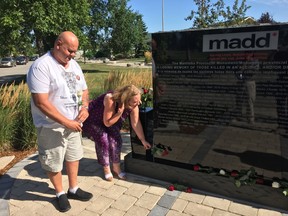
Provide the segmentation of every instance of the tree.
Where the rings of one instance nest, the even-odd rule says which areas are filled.
[[[126,57],[132,54],[143,52],[140,50],[145,49],[144,37],[146,36],[146,27],[142,19],[142,15],[133,12],[127,5],[127,0],[30,0],[0,0],[0,41],[5,42],[0,44],[0,55],[16,55],[19,53],[23,54],[32,52],[34,46],[40,55],[51,49],[56,38],[59,33],[65,30],[69,30],[74,32],[78,36],[80,43],[79,49],[83,49],[85,54],[85,52],[92,53],[101,52],[108,56],[112,51],[115,53],[123,53]]]
[[[250,7],[246,5],[246,0],[242,0],[240,6],[238,6],[239,2],[235,0],[231,10],[230,6],[225,7],[225,4],[223,0],[218,0],[214,3],[211,2],[211,0],[193,0],[198,8],[197,11],[191,11],[191,14],[184,20],[194,20],[192,27],[195,28],[206,28],[212,26],[220,26],[239,25],[244,21],[246,12]]]
[[[21,25],[24,19],[24,17],[20,10],[14,7],[14,3],[11,1],[7,0],[3,0],[1,1],[0,2],[0,41],[3,43],[0,43],[0,54],[3,56],[7,56],[14,55],[12,54],[16,52],[15,47],[19,38],[20,38],[22,26]]]
[[[136,52],[139,53],[139,49],[144,49],[145,45],[144,41],[147,34],[145,25],[142,19],[142,15],[139,14],[132,11],[130,7],[127,7],[127,0],[111,0],[108,5],[109,15],[110,13],[109,22],[110,36],[109,45],[114,55],[120,54],[124,57],[134,56]],[[143,51],[142,56],[145,55]]]
[[[233,3],[232,11],[231,9],[228,5],[226,8],[226,11],[223,11],[222,14],[224,21],[225,26],[240,25],[242,24],[246,17],[246,15],[245,15],[248,9],[252,7],[246,5],[246,0],[242,0],[242,1],[239,7],[238,6],[238,0],[235,0],[234,5]]]
[[[45,52],[53,46],[53,43],[57,35],[64,30],[70,30],[76,33],[79,38],[85,37],[82,32],[82,27],[89,22],[89,10],[90,6],[87,0],[24,0],[20,1],[16,0],[2,0],[0,3],[0,40],[7,42],[0,45],[0,50],[4,50],[0,55],[16,53],[19,48],[19,44],[31,43],[35,40],[35,44],[38,50],[38,53],[41,54]],[[23,44],[20,49],[26,48]]]
[[[108,19],[109,25],[110,36],[109,41],[109,45],[114,55],[123,54],[127,58],[132,47],[131,38],[132,33],[131,24],[132,23],[134,18],[133,15],[130,10],[127,10],[127,0],[111,0],[108,4],[108,8],[110,16]]]
[[[90,44],[89,49],[90,47],[90,53],[94,53],[94,56],[97,51],[103,52],[101,50],[105,50],[103,53],[108,56],[110,52],[109,49],[107,52],[107,46],[109,35],[109,26],[108,21],[109,15],[108,4],[108,0],[95,0],[91,2],[90,12],[91,22],[84,28],[84,32],[86,32],[87,36],[89,39]]]
[[[273,24],[277,23],[273,18],[268,12],[264,12],[266,13],[262,13],[260,17],[257,21],[259,23],[269,23]]]
[[[135,57],[139,57],[144,55],[144,52],[148,50],[149,48],[148,43],[147,45],[148,35],[147,28],[144,22],[143,23],[142,15],[135,13],[135,18],[133,23],[134,29],[135,27],[134,34],[134,40],[132,41],[133,43],[134,53]]]
[[[212,2],[211,4],[211,0],[194,0],[195,3],[198,8],[198,10],[196,11],[191,11],[191,14],[184,20],[192,20],[194,19],[193,27],[198,28],[206,28],[218,21],[219,17],[224,6],[223,0],[219,0],[219,1],[213,4]]]

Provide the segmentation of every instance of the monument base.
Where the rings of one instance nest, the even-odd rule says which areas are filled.
[[[243,186],[237,188],[233,179],[227,177],[217,176],[205,173],[185,169],[164,164],[157,163],[131,157],[133,156],[131,152],[124,157],[125,171],[131,173],[169,182],[189,186],[193,189],[208,195],[224,198],[253,206],[257,208],[264,208],[279,211],[283,213],[288,213],[288,197],[285,197],[281,189],[258,184]]]

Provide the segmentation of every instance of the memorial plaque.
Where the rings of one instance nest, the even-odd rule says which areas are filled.
[[[155,68],[153,75],[154,103],[154,119],[153,143],[171,147],[172,151],[167,156],[154,155],[154,163],[185,169],[190,179],[184,181],[191,183],[193,187],[233,198],[239,199],[270,207],[287,211],[288,207],[288,198],[284,194],[288,186],[288,130],[288,99],[288,25],[271,25],[234,28],[226,28],[169,32],[152,33],[152,51]]]

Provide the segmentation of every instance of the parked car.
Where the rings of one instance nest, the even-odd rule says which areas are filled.
[[[34,61],[40,57],[37,56],[32,56],[28,59],[30,59],[30,61]]]
[[[1,60],[1,64],[0,62],[1,67],[12,67],[14,66],[15,68],[16,64],[16,60],[12,57],[3,57]]]
[[[16,64],[19,65],[26,65],[28,62],[28,58],[25,56],[20,56],[16,57]]]

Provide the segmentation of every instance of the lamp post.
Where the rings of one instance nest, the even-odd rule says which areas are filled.
[[[164,31],[164,0],[162,0],[162,31]]]

